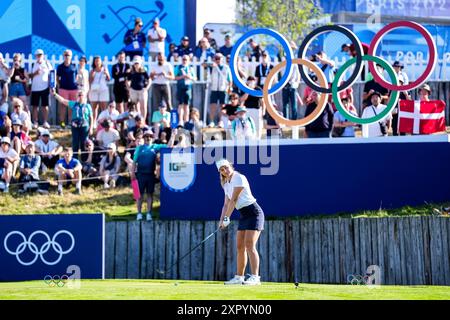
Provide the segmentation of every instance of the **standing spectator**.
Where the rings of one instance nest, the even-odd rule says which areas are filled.
[[[332,129],[333,123],[333,116],[334,118],[333,110],[331,105],[328,101],[325,108],[318,118],[310,124],[305,127],[305,134],[307,138],[330,138],[330,133]],[[313,91],[312,96],[312,102],[307,105],[305,113],[305,118],[314,111],[317,106],[319,96],[317,92]]]
[[[101,131],[103,128],[101,127],[103,122],[107,120],[112,122],[113,127],[115,127],[115,125],[116,121],[120,114],[118,110],[116,108],[116,104],[115,102],[111,102],[110,104],[109,102],[108,108],[101,112],[98,117],[97,120],[97,132]]]
[[[209,127],[214,127],[218,117],[218,106],[220,111],[225,103],[227,93],[231,93],[232,83],[232,78],[230,68],[224,63],[223,54],[217,53],[214,58],[214,63],[212,68],[210,80],[211,82],[210,108],[209,111]]]
[[[90,85],[89,100],[92,106],[93,112],[94,121],[96,121],[99,111],[103,111],[106,107],[109,100],[109,90],[107,82],[110,81],[110,75],[108,69],[102,65],[102,61],[100,56],[96,56],[93,61],[92,68],[90,75]],[[93,124],[96,126],[96,123]]]
[[[118,60],[117,64],[113,65],[112,70],[112,76],[114,80],[114,85],[113,90],[115,102],[117,106],[119,113],[123,113],[126,107],[129,100],[129,92],[126,83],[128,76],[131,71],[131,66],[127,63],[125,61],[126,56],[124,51],[121,51],[117,56]]]
[[[298,116],[298,99],[302,99],[298,95],[298,88],[300,84],[301,77],[298,68],[293,68],[291,76],[287,85],[283,87],[282,92],[283,116],[288,119],[296,120]],[[297,47],[295,46],[293,49]]]
[[[166,103],[169,110],[169,112],[172,108],[171,100],[170,81],[174,79],[174,71],[172,65],[166,61],[163,54],[158,54],[157,59],[158,63],[154,66],[152,71],[150,74],[150,78],[153,80],[152,91],[156,101],[156,105],[160,105],[160,104],[163,99]]]
[[[148,74],[142,63],[142,58],[139,56],[135,56],[133,60],[133,66],[127,80],[127,85],[129,89],[131,102],[140,105],[136,108],[143,117],[144,117],[144,121],[147,121],[148,101],[148,90],[151,84]]]
[[[266,138],[268,139],[277,138],[281,138],[282,134],[281,125],[271,116],[269,112],[266,112],[265,116],[266,122],[265,126],[266,132]],[[281,116],[282,116],[282,114],[279,110],[275,109],[275,112]]]
[[[213,38],[212,37],[212,32],[213,30],[206,28],[204,28],[203,33],[203,37],[207,38],[211,47],[212,48],[213,48],[215,52],[218,52],[219,50],[219,48],[215,39]]]
[[[117,144],[117,143],[120,139],[120,135],[118,131],[112,127],[113,123],[109,120],[105,120],[102,124],[102,127],[105,129],[98,132],[96,138],[99,147],[104,150],[107,149],[108,145],[111,143]]]
[[[13,122],[18,119],[22,122],[22,130],[28,135],[31,129],[31,121],[29,113],[24,110],[24,106],[22,100],[17,98],[13,98],[12,101],[13,111],[11,114],[11,119]]]
[[[191,103],[192,97],[192,85],[196,78],[195,73],[193,68],[190,64],[190,57],[187,55],[182,55],[182,64],[177,66],[175,73],[175,80],[177,80],[177,93],[179,105],[178,109],[179,119],[179,125],[184,126],[184,123],[189,120],[189,107]]]
[[[177,60],[179,56],[180,57],[183,57],[184,55],[188,55],[190,59],[192,59],[194,55],[194,52],[191,46],[190,45],[190,40],[188,36],[184,36],[181,40],[181,42],[179,46],[176,49],[174,56]]]
[[[241,57],[238,57],[237,60],[237,67],[238,75],[240,79],[248,79],[248,75],[247,71],[243,65]],[[240,94],[241,90],[239,88],[236,83],[233,82],[232,92],[235,93]]]
[[[226,130],[230,129],[232,121],[234,120],[236,116],[236,112],[240,105],[240,102],[239,95],[233,92],[230,96],[230,103],[225,105],[224,106],[221,111],[222,111],[221,119],[221,123]]]
[[[362,124],[362,135],[364,138],[373,137],[388,136],[388,131],[391,126],[392,115],[388,113],[388,116],[381,120],[375,123],[367,124]],[[380,92],[374,92],[371,96],[370,100],[372,104],[364,109],[361,118],[371,118],[376,116],[382,112],[387,106],[381,103],[382,95]]]
[[[255,74],[256,80],[256,84],[260,89],[264,86],[266,78],[274,66],[271,62],[270,56],[268,52],[264,51],[262,54],[262,62],[256,67]]]
[[[40,156],[42,161],[41,162],[42,172],[46,172],[48,168],[54,169],[56,163],[59,159],[59,157],[63,150],[62,146],[59,145],[57,141],[53,140],[50,133],[47,129],[43,129],[40,133],[39,139],[35,143],[35,147],[36,151]]]
[[[233,47],[231,40],[231,36],[228,34],[224,37],[225,43],[222,47],[220,47],[219,51],[222,55],[226,57],[230,55],[232,55],[231,54]]]
[[[0,106],[2,109],[6,109],[6,114],[9,108],[7,102],[9,93],[8,86],[5,81],[1,81],[0,79]]]
[[[323,51],[319,51],[314,55],[313,56],[313,62],[315,62],[318,67],[324,72],[326,79],[330,88],[334,79],[335,71],[335,62],[327,57],[326,53]]]
[[[355,131],[354,127],[358,125],[349,121],[341,114],[339,110],[334,113],[333,124],[333,128],[332,137],[355,137]],[[342,98],[341,100],[342,104],[346,111],[347,111],[355,117],[358,117],[357,112],[355,108],[350,104],[349,98]]]
[[[263,117],[265,114],[265,106],[262,100],[262,98],[251,95],[245,93],[241,98],[241,104],[245,105],[247,112],[248,116],[252,118],[254,125],[255,123],[256,135],[257,139],[261,138],[263,126]],[[258,91],[262,91],[262,88],[256,85],[256,78],[250,75],[247,80],[247,87],[254,90]]]
[[[2,53],[0,53],[0,82],[8,83],[10,76],[10,70],[6,64]]]
[[[63,196],[63,180],[69,180],[69,183],[76,183],[76,194],[81,194],[82,170],[82,165],[77,159],[73,158],[73,150],[70,148],[64,148],[64,157],[57,162],[55,170],[57,175],[58,187],[58,195]]]
[[[28,73],[22,65],[22,56],[16,53],[13,57],[13,66],[10,71],[11,79],[9,91],[9,95],[13,101],[13,98],[19,98],[23,102],[24,110],[29,111],[27,104],[27,96],[26,87],[28,83],[29,77]],[[0,104],[3,99],[1,99]]]
[[[362,99],[363,97],[363,107],[369,106],[371,103],[371,97],[374,92],[377,92],[381,94],[382,103],[386,102],[388,100],[389,96],[389,90],[384,87],[373,79],[371,80],[366,82],[364,86]],[[383,75],[384,69],[381,65],[377,64],[376,67],[381,75],[382,73]]]
[[[147,34],[149,45],[149,53],[153,62],[159,53],[161,56],[165,57],[165,40],[167,36],[167,31],[160,27],[160,20],[156,17],[153,22],[153,28],[149,29]]]
[[[263,53],[263,50],[257,42],[253,39],[249,39],[248,43],[251,49],[251,51],[248,56],[251,61],[254,58],[256,62],[259,62],[261,57]]]
[[[392,66],[394,69],[395,73],[396,73],[398,78],[402,78],[403,80],[403,85],[408,85],[409,83],[409,79],[407,75],[403,70],[404,68],[404,64],[399,61],[395,61]]]
[[[88,96],[89,90],[89,73],[86,69],[87,60],[85,56],[82,56],[79,61],[79,67],[78,67],[76,79],[78,87],[78,91],[82,91],[84,92],[86,96]]]
[[[135,21],[134,29],[128,29],[124,37],[124,42],[125,46],[124,50],[126,55],[132,59],[136,56],[143,56],[145,45],[146,47],[146,39],[145,35],[142,31],[143,23],[141,18],[137,17]]]
[[[164,144],[152,144],[153,133],[149,130],[144,133],[144,144],[138,146],[134,153],[132,170],[131,171],[131,180],[137,179],[141,196],[137,201],[137,219],[138,221],[143,219],[142,212],[142,202],[143,202],[145,193],[147,193],[147,211],[146,220],[148,221],[152,220],[152,216],[153,196],[155,184],[156,154],[159,150],[167,146]]]
[[[12,123],[12,132],[10,133],[11,145],[12,147],[19,155],[25,151],[25,147],[30,140],[31,140],[29,136],[25,133],[22,130],[22,123],[20,119],[15,119]]]
[[[357,53],[355,49],[355,45],[352,43],[353,44],[347,43],[346,43],[341,46],[341,52],[345,52],[352,57],[356,57],[357,55]],[[367,55],[369,50],[369,45],[365,43],[361,43],[363,50],[363,55]],[[361,76],[361,80],[364,81],[366,80],[366,71],[365,73],[366,67],[366,63],[365,63],[362,69]]]
[[[215,54],[215,50],[211,47],[209,42],[207,38],[206,39],[205,37],[200,39],[198,46],[195,48],[194,55],[200,62],[206,62],[209,58],[213,58]]]
[[[256,128],[254,122],[252,118],[246,115],[247,111],[246,107],[241,107],[236,110],[236,117],[233,121],[231,127],[231,135],[234,140],[247,140],[247,139],[251,140],[256,139]]]
[[[192,143],[194,143],[198,146],[202,146],[202,130],[204,126],[203,122],[200,119],[200,113],[198,109],[193,107],[190,113],[190,120],[183,125],[185,129],[190,131],[193,139]]]
[[[167,111],[167,106],[166,104],[163,100],[159,106],[159,110],[153,112],[152,119],[152,124],[155,137],[159,137],[159,132],[165,128],[170,128],[170,116],[171,118],[170,112]]]
[[[56,78],[56,83],[58,87],[58,91],[59,95],[65,99],[70,100],[75,100],[78,92],[78,86],[76,80],[77,70],[76,66],[72,62],[72,51],[68,49],[64,51],[64,62],[57,67]],[[59,103],[58,108],[59,123],[62,128],[66,127],[65,126],[66,112],[66,107]],[[68,119],[71,119],[71,111],[69,108],[68,113]]]
[[[71,127],[72,137],[72,150],[77,156],[79,150],[84,151],[84,144],[89,135],[92,135],[93,133],[94,120],[91,105],[87,103],[87,100],[84,92],[79,90],[77,101],[69,101],[54,93],[55,98],[61,103],[68,106],[72,111]]]
[[[110,143],[107,147],[107,154],[103,156],[100,162],[100,176],[104,183],[104,189],[115,188],[117,180],[119,176],[118,175],[120,169],[121,161],[120,156],[116,153],[117,148],[114,143]]]
[[[35,154],[35,144],[30,140],[26,146],[26,154],[21,157],[20,161],[19,170],[20,170],[19,183],[23,183],[21,191],[26,192],[31,189],[36,191],[41,194],[48,194],[49,183],[40,181],[39,173],[39,169],[41,165],[41,157]]]
[[[399,116],[400,100],[412,100],[411,96],[408,91],[400,91],[399,94],[399,102],[392,112],[392,131],[394,136],[398,136],[399,134],[404,137],[405,133],[399,133],[399,125],[398,127],[399,121]],[[398,77],[399,83],[401,86],[404,85],[404,80],[403,75],[399,74]]]
[[[9,117],[8,116],[8,104],[6,103],[2,105],[0,105],[0,136],[9,136],[9,135],[11,131],[12,123]]]
[[[419,89],[419,100],[422,101],[430,101],[429,95],[430,96],[431,94],[431,89],[429,85],[425,83]]]
[[[54,69],[51,64],[46,60],[44,58],[44,54],[43,50],[39,49],[35,51],[36,62],[35,62],[31,73],[32,81],[31,104],[33,107],[33,125],[35,129],[38,127],[38,109],[40,104],[44,121],[43,127],[48,129],[50,126],[48,122],[49,90],[49,77],[50,71]]]
[[[171,63],[172,63],[171,59],[173,58],[175,63],[176,62],[178,61],[178,56],[176,56],[176,48],[177,48],[175,43],[170,43],[169,46],[169,54],[167,56],[167,61]]]
[[[9,185],[12,177],[13,177],[20,159],[18,154],[11,146],[11,142],[9,137],[3,137],[0,142],[1,146],[0,147],[0,171],[1,177],[5,182],[5,189],[3,190],[4,194],[9,192]]]

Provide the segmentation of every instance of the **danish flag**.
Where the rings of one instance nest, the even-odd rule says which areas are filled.
[[[400,100],[399,109],[399,124],[398,129],[400,133],[423,134],[430,134],[446,130],[445,117],[445,109],[446,105],[444,101],[438,100],[426,101]]]

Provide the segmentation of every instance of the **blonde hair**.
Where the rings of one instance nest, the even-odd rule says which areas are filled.
[[[223,189],[225,183],[227,182],[227,178],[223,176],[220,172],[219,170],[220,182]],[[233,174],[235,171],[234,167],[231,163],[227,165],[232,169]]]

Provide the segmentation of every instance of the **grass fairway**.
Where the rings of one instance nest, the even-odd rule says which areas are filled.
[[[422,300],[430,299],[450,300],[450,287],[426,286],[383,286],[372,289],[366,286],[300,284],[296,290],[294,284],[278,283],[264,283],[260,286],[225,286],[220,282],[183,281],[169,280],[99,280],[95,281],[83,280],[79,289],[72,289],[65,287],[50,287],[42,281],[11,283],[0,283],[0,299],[53,300],[68,300],[72,299],[81,300],[141,299],[156,300],[233,300],[256,299],[279,300],[319,300],[323,299],[338,300]]]

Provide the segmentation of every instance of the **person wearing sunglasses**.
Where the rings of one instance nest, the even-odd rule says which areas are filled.
[[[29,79],[29,75],[25,69],[22,65],[22,56],[16,52],[13,57],[13,66],[10,71],[10,79],[9,96],[12,102],[12,98],[19,98],[23,103],[25,109],[28,113],[27,98],[27,86]],[[0,100],[0,105],[2,104]]]
[[[149,29],[147,34],[149,45],[149,54],[153,62],[157,58],[158,54],[165,56],[165,40],[167,36],[167,31],[163,28],[160,27],[160,20],[156,17],[153,22],[153,26]]]
[[[125,46],[123,50],[128,57],[132,60],[136,56],[143,56],[145,45],[146,47],[146,39],[145,34],[143,31],[143,22],[141,18],[137,17],[135,20],[135,24],[133,29],[129,29],[125,34],[123,42],[124,42]]]
[[[12,101],[13,110],[11,114],[11,119],[13,122],[17,119],[21,121],[23,126],[22,129],[26,134],[29,134],[31,129],[31,121],[30,116],[28,112],[24,110],[24,104],[22,100],[18,98],[14,97]]]
[[[225,64],[223,55],[221,53],[217,53],[214,57],[214,63],[212,68],[210,80],[211,94],[210,98],[209,119],[209,127],[214,127],[215,123],[218,119],[218,106],[220,109],[221,110],[225,103],[226,95],[232,93],[232,79],[230,67]]]
[[[183,55],[182,58],[182,64],[177,66],[175,73],[175,80],[177,80],[177,95],[179,103],[178,111],[180,122],[179,120],[179,125],[184,126],[184,122],[185,123],[189,121],[189,107],[192,101],[192,87],[193,83],[196,79],[195,73],[193,68],[190,63],[190,59],[189,55]]]
[[[39,105],[44,120],[43,127],[49,129],[50,127],[48,122],[49,108],[48,110],[49,102],[49,97],[50,73],[53,69],[53,67],[44,57],[44,52],[41,48],[35,51],[35,56],[36,60],[33,66],[31,75],[32,79],[31,98],[31,104],[33,107],[32,118],[34,123],[33,125],[36,130],[38,126],[38,119]]]
[[[63,52],[64,62],[57,67],[56,76],[56,82],[58,90],[59,95],[65,99],[70,100],[76,100],[78,91],[78,85],[76,81],[76,77],[78,72],[77,68],[73,62],[72,64],[72,51],[68,49]],[[68,112],[68,119],[72,118],[71,110],[62,104],[58,104],[58,120],[61,128],[65,128],[66,117]]]
[[[157,55],[157,59],[158,63],[153,66],[150,76],[153,82],[152,87],[152,93],[155,98],[155,105],[159,106],[163,100],[166,102],[168,110],[171,111],[172,107],[171,98],[170,81],[174,79],[174,70],[172,65],[166,61],[166,57],[161,53]]]

